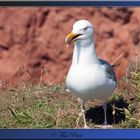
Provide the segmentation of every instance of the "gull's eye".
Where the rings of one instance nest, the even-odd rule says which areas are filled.
[[[87,31],[88,27],[86,27],[82,30]]]

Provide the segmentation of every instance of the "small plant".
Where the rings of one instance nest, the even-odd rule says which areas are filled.
[[[129,107],[128,109],[124,109],[124,111],[126,118],[124,127],[133,128],[140,128],[140,120],[136,119],[132,114],[132,110],[130,106]]]

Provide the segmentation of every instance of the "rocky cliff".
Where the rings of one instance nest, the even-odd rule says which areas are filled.
[[[18,7],[20,8],[0,8],[0,80],[5,81],[12,84],[18,84],[22,80],[27,81],[31,80],[35,82],[40,80],[46,82],[57,83],[63,81],[69,68],[71,63],[72,51],[73,47],[67,48],[64,41],[67,34],[72,30],[72,26],[75,21],[79,19],[87,19],[91,21],[94,25],[95,33],[94,39],[98,54],[100,58],[108,60],[109,62],[113,62],[117,57],[123,53],[123,57],[119,60],[120,66],[117,67],[116,70],[118,77],[122,77],[125,73],[127,65],[129,64],[131,60],[135,60],[140,54],[140,8],[105,8],[81,7],[77,8],[63,7],[40,7],[25,8]]]

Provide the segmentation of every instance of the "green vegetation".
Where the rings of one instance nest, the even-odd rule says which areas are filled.
[[[66,92],[65,84],[57,85],[47,85],[39,83],[38,85],[34,85],[30,83],[21,82],[18,88],[13,88],[5,86],[2,86],[0,90],[0,128],[68,128],[83,127],[83,120],[80,114],[80,105],[77,99],[73,96]],[[107,112],[108,116],[108,122],[115,128],[140,128],[140,64],[136,67],[132,65],[127,73],[127,76],[122,79],[118,82],[118,87],[115,92],[110,98],[108,102],[108,108]],[[103,123],[103,113],[102,104],[98,101],[88,101],[86,105],[87,111],[86,116],[88,124],[91,128],[97,127],[95,126]],[[79,117],[79,124],[78,122]]]

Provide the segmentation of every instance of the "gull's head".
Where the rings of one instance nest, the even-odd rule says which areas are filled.
[[[65,40],[66,44],[69,45],[74,42],[79,42],[77,41],[81,42],[86,40],[89,41],[93,39],[93,25],[87,20],[78,20],[78,21],[74,23],[72,32],[69,34],[67,36]]]

